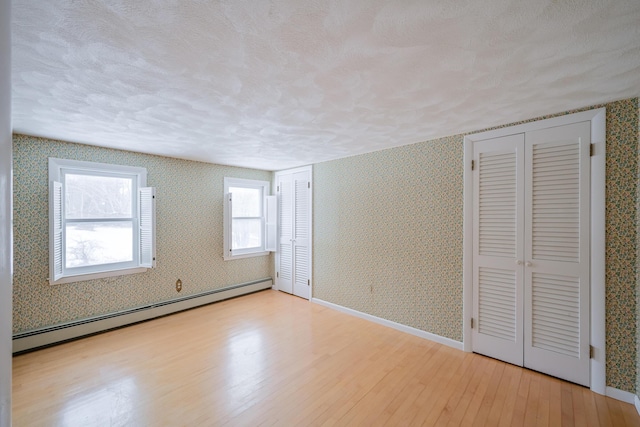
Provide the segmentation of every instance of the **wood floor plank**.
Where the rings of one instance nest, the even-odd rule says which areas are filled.
[[[546,382],[542,375],[540,382],[538,393],[537,404],[537,414],[535,426],[539,427],[544,427],[549,426],[550,398],[550,386],[547,380]]]
[[[518,389],[513,391],[513,392],[517,393],[517,400],[515,405],[511,419],[511,425],[523,425],[524,423],[528,400],[531,380],[533,375],[534,374],[528,371],[523,371],[523,373]]]
[[[586,423],[586,427],[594,427],[599,426],[599,421],[597,409],[594,397],[596,395],[586,388],[580,388],[584,404]]]
[[[158,425],[353,426],[393,425],[508,426],[535,425],[640,426],[640,418],[632,405],[592,393],[587,389],[486,357],[460,351],[275,291],[267,290],[14,357],[13,364],[13,419],[16,426]]]
[[[526,408],[525,411],[524,422],[524,426],[529,427],[535,426],[537,424],[538,416],[538,411],[540,400],[539,401],[540,387],[540,375],[536,374],[532,374],[530,382]]]

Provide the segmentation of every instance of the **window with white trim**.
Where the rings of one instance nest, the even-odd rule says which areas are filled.
[[[50,259],[50,284],[56,284],[143,272],[155,266],[155,188],[146,187],[146,168],[135,167],[53,158],[49,158],[49,211],[50,233],[49,243]]]
[[[224,182],[225,205],[224,214],[224,260],[266,255],[271,251],[275,251],[276,225],[276,203],[275,196],[269,196],[270,183],[266,181],[253,180],[225,177]]]

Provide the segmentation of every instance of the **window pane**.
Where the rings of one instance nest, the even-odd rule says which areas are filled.
[[[232,228],[232,250],[255,248],[260,248],[262,245],[262,223],[261,219],[233,219]]]
[[[133,261],[133,223],[129,221],[111,223],[92,222],[71,224],[66,224],[66,268],[79,267],[111,263]]]
[[[261,217],[262,192],[261,189],[251,188],[229,187],[229,192],[233,194],[232,211],[232,217]]]
[[[115,218],[132,218],[132,190],[133,182],[132,178],[110,177],[74,174],[68,173],[65,177],[65,218],[72,219]]]

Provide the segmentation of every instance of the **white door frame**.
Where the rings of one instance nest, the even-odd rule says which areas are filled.
[[[473,310],[473,241],[473,174],[471,168],[473,157],[473,143],[477,141],[518,133],[522,133],[579,122],[591,121],[591,142],[594,146],[594,154],[591,158],[591,231],[590,289],[591,295],[590,324],[590,343],[594,350],[590,365],[591,377],[591,390],[602,395],[606,393],[606,342],[605,319],[605,180],[606,154],[606,108],[591,110],[469,135],[464,137],[464,189],[463,232],[463,349],[468,352],[472,351],[472,340],[471,322]]]
[[[12,305],[13,255],[13,225],[12,220],[13,210],[12,175],[13,171],[12,154],[11,94],[11,0],[0,0],[0,56],[2,60],[0,64],[0,425],[5,426],[11,425],[12,400],[11,401],[12,383],[12,318],[13,314]]]
[[[274,180],[273,185],[276,189],[279,175],[292,174],[300,172],[308,172],[309,176],[310,189],[309,206],[309,247],[308,245],[309,253],[309,302],[313,296],[313,234],[313,166],[311,165],[285,170],[276,171],[274,175]],[[278,272],[279,262],[278,253],[276,252],[274,259],[274,270]],[[278,231],[276,242],[280,242],[280,224],[278,219],[278,223],[277,229]],[[277,280],[274,279],[272,289],[279,290],[277,284]],[[278,218],[280,215],[278,212]]]

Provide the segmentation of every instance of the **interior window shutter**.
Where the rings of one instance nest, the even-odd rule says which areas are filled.
[[[232,213],[232,193],[226,193],[224,200],[224,216],[223,221],[225,229],[224,231],[223,252],[224,250],[223,258],[227,260],[231,259],[232,253],[232,248],[233,230],[232,226],[233,222]]]
[[[156,230],[155,199],[155,188],[151,187],[145,187],[139,189],[139,254],[141,267],[154,268],[156,265],[156,247],[155,234]]]
[[[276,252],[277,248],[277,196],[265,196],[265,251]]]
[[[50,183],[49,200],[49,218],[50,222],[49,257],[50,276],[49,277],[50,283],[54,283],[62,277],[63,273],[63,216],[63,191],[62,183],[53,181]]]

